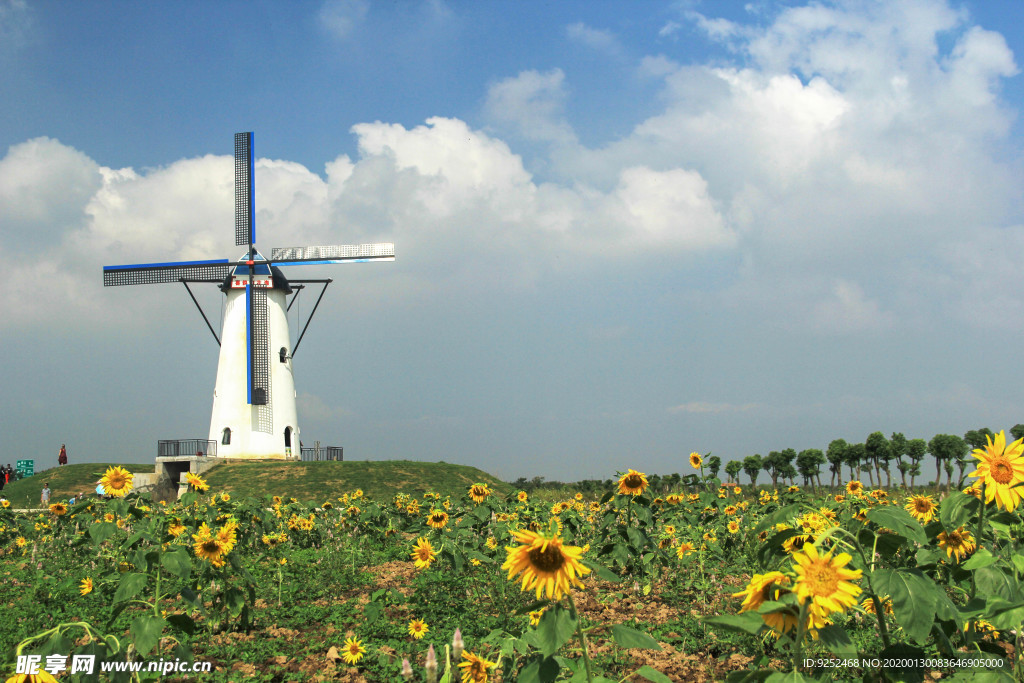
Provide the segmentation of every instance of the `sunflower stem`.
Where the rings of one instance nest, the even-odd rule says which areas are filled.
[[[571,592],[567,592],[567,596],[570,604],[572,615],[576,622],[576,632],[579,640],[588,683],[593,682],[593,676],[589,654],[587,641],[585,632],[582,627],[580,616],[578,612]]]
[[[979,515],[975,533],[975,551],[981,550],[982,533],[986,510],[987,506],[986,501],[986,484],[984,478],[980,478],[981,484],[980,507]],[[971,571],[971,597],[975,597],[976,593],[976,572]]]

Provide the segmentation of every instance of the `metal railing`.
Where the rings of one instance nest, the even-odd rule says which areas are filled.
[[[179,440],[158,440],[158,457],[203,456],[215,457],[217,454],[217,442],[213,440],[199,439],[183,439]]]
[[[325,461],[330,460],[339,461],[343,461],[343,447],[329,446],[322,446],[318,447],[301,447],[301,461]]]

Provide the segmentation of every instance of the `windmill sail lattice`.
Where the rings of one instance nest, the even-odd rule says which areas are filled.
[[[221,338],[216,338],[221,347],[209,437],[220,442],[218,455],[238,457],[291,457],[298,454],[299,433],[292,368],[293,351],[288,330],[286,296],[308,283],[320,283],[325,288],[332,280],[287,280],[279,267],[395,260],[393,243],[304,246],[272,249],[270,259],[265,259],[255,247],[253,134],[249,132],[235,134],[235,244],[246,246],[247,252],[235,261],[225,259],[104,266],[103,286],[115,286],[183,282],[217,282],[226,298]]]

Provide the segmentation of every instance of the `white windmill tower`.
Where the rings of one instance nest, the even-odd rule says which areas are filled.
[[[254,221],[252,132],[235,134],[235,245],[247,245],[247,252],[235,262],[227,259],[104,266],[104,286],[182,282],[220,346],[209,439],[217,442],[218,457],[285,459],[299,456],[299,433],[292,359],[330,280],[287,280],[278,266],[348,263],[395,260],[393,243],[274,248],[268,260],[255,248]],[[321,283],[324,287],[294,347],[290,344],[287,297],[306,283]],[[217,335],[189,288],[189,282],[217,283],[226,296],[221,339]]]

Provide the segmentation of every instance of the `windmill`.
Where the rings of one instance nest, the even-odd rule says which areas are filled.
[[[103,266],[104,286],[133,285],[182,282],[220,347],[209,439],[218,443],[218,456],[246,458],[285,458],[298,456],[299,432],[291,361],[331,280],[287,280],[279,266],[351,263],[394,260],[394,244],[388,243],[273,248],[268,260],[255,247],[252,132],[235,134],[235,244],[248,246],[246,251],[236,262],[226,259]],[[309,282],[324,285],[295,346],[291,346],[287,318],[289,294],[296,293]],[[218,283],[226,298],[220,339],[193,294],[189,283]]]

